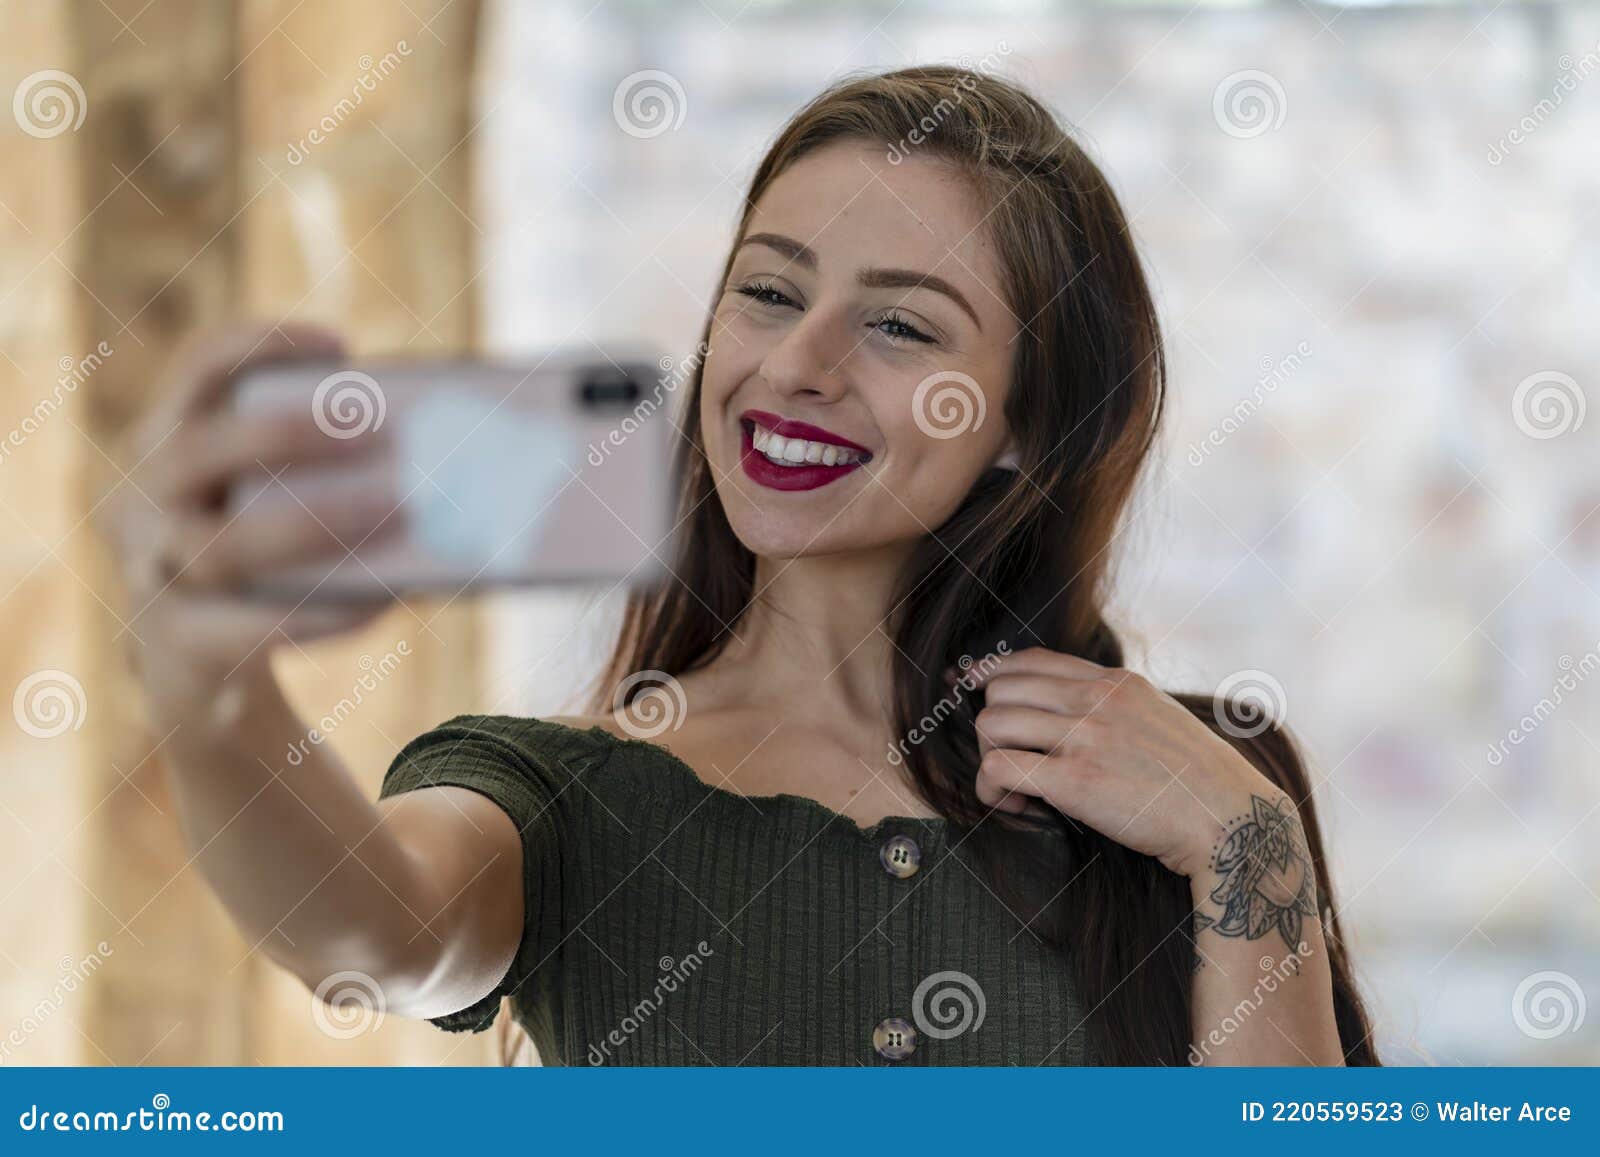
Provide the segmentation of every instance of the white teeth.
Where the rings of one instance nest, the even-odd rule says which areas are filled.
[[[862,456],[859,452],[831,443],[784,437],[755,424],[752,434],[753,446],[771,461],[780,465],[821,464],[829,466],[851,464],[861,460]]]

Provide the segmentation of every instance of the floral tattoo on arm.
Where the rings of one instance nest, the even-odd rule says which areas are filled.
[[[1197,911],[1194,915],[1194,931],[1212,927],[1219,935],[1256,940],[1276,930],[1291,950],[1299,948],[1303,917],[1317,914],[1315,873],[1298,816],[1287,796],[1278,804],[1252,794],[1252,813],[1237,819],[1213,855],[1211,869],[1221,878],[1208,897],[1223,909],[1219,919]],[[1195,968],[1200,968],[1200,955],[1196,953]]]

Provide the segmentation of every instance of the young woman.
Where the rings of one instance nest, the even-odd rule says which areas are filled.
[[[337,972],[370,976],[389,1008],[455,1030],[488,1028],[505,997],[547,1064],[1376,1064],[1375,1049],[1338,926],[1307,775],[1284,731],[1224,698],[1165,694],[1131,671],[1101,611],[1115,536],[1163,413],[1164,365],[1155,309],[1121,210],[1102,174],[1033,97],[1000,80],[929,66],[849,81],[824,92],[785,127],[754,175],[681,416],[682,551],[674,581],[633,600],[592,717],[462,716],[413,739],[396,758],[374,805],[323,745],[289,768],[276,758],[305,729],[275,687],[261,646],[281,618],[228,592],[249,569],[361,538],[389,513],[375,505],[325,529],[298,521],[243,536],[214,511],[218,483],[258,462],[359,452],[303,422],[245,428],[209,406],[242,359],[332,353],[333,338],[301,328],[213,341],[144,433],[160,513],[131,503],[115,521],[143,623],[142,675],[167,743],[186,833],[202,869],[247,935],[317,992]],[[372,613],[297,609],[280,626],[295,641],[350,627]]]

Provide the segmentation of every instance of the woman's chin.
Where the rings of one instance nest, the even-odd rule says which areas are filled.
[[[786,561],[806,556],[832,553],[834,547],[826,541],[826,528],[820,524],[815,526],[777,528],[770,526],[754,527],[735,524],[734,529],[736,535],[747,550],[759,558]]]
[[[839,510],[836,504],[807,501],[804,492],[794,495],[765,489],[743,480],[729,479],[723,484],[737,492],[718,494],[735,535],[746,548],[759,557],[774,558],[794,558],[805,554],[822,553],[835,546],[841,529],[838,524]]]
[[[836,521],[824,518],[788,521],[783,527],[770,523],[756,525],[752,519],[734,520],[733,532],[747,550],[760,559],[783,562],[804,558],[814,558],[854,556],[862,560],[889,552],[897,557],[916,540],[863,532],[863,527],[848,531]]]

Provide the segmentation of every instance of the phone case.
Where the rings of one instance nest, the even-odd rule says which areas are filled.
[[[258,574],[249,585],[257,593],[283,599],[350,599],[391,592],[452,594],[487,586],[585,582],[646,584],[659,578],[669,562],[673,516],[670,479],[675,382],[654,361],[637,357],[615,360],[559,352],[523,363],[394,361],[353,364],[287,363],[252,368],[235,386],[233,401],[242,413],[266,414],[283,407],[308,407],[319,429],[333,439],[371,438],[373,452],[350,462],[295,464],[242,481],[229,493],[228,515],[245,518],[276,503],[297,503],[315,514],[360,494],[389,494],[396,514],[377,533],[343,553]]]

